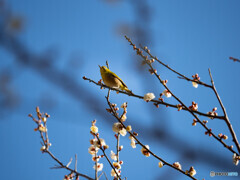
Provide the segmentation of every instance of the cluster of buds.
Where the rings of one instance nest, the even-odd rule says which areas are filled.
[[[197,121],[198,120],[194,119],[193,120],[192,126],[196,126],[197,125]]]
[[[112,113],[112,110],[110,108],[106,108],[106,110],[108,113]]]
[[[204,135],[209,135],[210,138],[212,135],[212,129],[210,129],[204,133],[206,134]]]
[[[38,125],[38,127],[33,130],[35,131],[39,131],[45,133],[47,132],[46,123],[47,123],[47,119],[50,118],[50,115],[46,113],[41,113],[39,107],[36,107],[36,110],[38,119],[36,120],[32,115],[32,114],[27,115],[32,118],[34,122],[35,121]]]
[[[186,170],[185,174],[188,174],[193,177],[195,174],[196,176],[196,171],[192,165],[189,170]]]
[[[114,111],[118,111],[119,109],[117,106],[117,104],[113,103],[111,105],[114,110]]]
[[[46,140],[45,139],[45,144],[47,145],[43,145],[40,149],[40,152],[41,150],[43,154],[46,150],[48,150],[49,147],[53,145],[50,143]]]
[[[203,120],[202,123],[206,125],[208,122],[207,120]]]
[[[121,166],[123,163],[123,161],[118,161],[120,162],[113,162],[114,169],[111,170],[111,176],[115,177],[114,178],[114,179],[118,179],[116,178],[121,175]],[[117,171],[117,175],[116,173]]]
[[[118,161],[120,162],[113,162],[113,166],[117,169],[120,170],[121,168],[122,163],[123,165],[123,161]]]
[[[41,113],[39,107],[36,107],[37,119],[34,118],[32,114],[27,115],[37,124],[37,128],[34,129],[34,131],[39,131],[41,134],[44,133],[46,134],[47,132],[47,124],[46,126],[48,118],[50,118],[50,115],[46,113]],[[40,150],[43,152],[45,152],[51,145],[51,143],[49,143],[49,139],[47,138],[45,140],[44,136],[42,136],[42,140],[43,140],[42,146]],[[47,135],[45,136],[47,137]]]
[[[150,64],[154,62],[156,60],[153,58],[149,60],[148,61],[149,65]]]
[[[99,159],[105,157],[102,155],[97,155],[99,149],[101,148],[103,150],[108,149],[109,147],[106,143],[104,139],[100,138],[99,139],[98,128],[96,125],[97,120],[93,120],[92,122],[92,126],[90,128],[90,132],[93,136],[94,138],[90,140],[90,142],[91,146],[89,147],[88,152],[92,155],[92,159],[95,163],[96,164],[92,167],[98,172],[98,171],[102,171],[103,167],[103,165],[102,163],[98,163]]]
[[[34,131],[39,131],[45,133],[47,132],[47,130],[46,126],[42,125],[44,124],[39,124],[37,128],[34,129]]]
[[[150,51],[146,45],[144,48],[144,50],[148,53],[150,53]]]
[[[113,109],[113,110],[111,108],[106,108],[106,111],[109,113],[114,113],[112,112],[114,111],[112,110],[117,111],[120,109],[117,107],[117,104],[113,103],[112,102],[111,106]],[[119,114],[116,112],[117,116]]]
[[[162,84],[165,85],[168,83],[168,80],[162,80]]]
[[[234,164],[237,166],[239,162],[240,158],[240,156],[237,156],[236,153],[234,153],[232,159]]]
[[[192,83],[193,87],[197,88],[198,87],[198,83],[197,83],[200,79],[199,75],[197,73],[194,75],[192,75],[193,79]]]
[[[141,151],[144,156],[149,157],[150,155],[149,149],[150,149],[149,145],[145,145],[145,147],[142,147]]]
[[[217,135],[219,136],[218,137],[221,139],[227,140],[228,138],[228,136],[221,133]]]
[[[117,179],[118,175],[119,177],[121,173],[121,170],[114,169],[116,170],[112,169],[111,172],[111,176],[115,178],[113,179]],[[116,173],[117,171],[117,175]],[[116,172],[115,173],[115,171],[116,171]]]
[[[74,174],[72,173],[68,175],[65,175],[63,180],[70,180],[74,179]]]
[[[133,136],[131,135],[130,134],[129,138],[131,141],[131,146],[132,148],[136,148],[136,142]]]
[[[144,100],[144,101],[148,102],[154,99],[155,97],[154,93],[148,93],[146,94],[145,94],[143,98]]]
[[[218,115],[217,111],[216,113],[217,107],[215,107],[211,110],[213,111],[211,111],[206,114],[213,116],[218,116]],[[214,119],[214,117],[209,117],[210,119]]]
[[[198,104],[193,101],[191,106],[189,106],[189,109],[193,111],[197,111],[198,109]]]
[[[125,101],[121,106],[121,107],[123,110],[123,114],[122,114],[120,119],[122,122],[126,121],[127,117],[126,115],[127,113],[127,104]]]
[[[114,179],[118,179],[118,175],[119,177],[121,174],[121,166],[123,163],[123,161],[119,161],[119,152],[123,149],[123,145],[119,146],[119,141],[120,135],[125,136],[127,134],[127,130],[130,131],[131,131],[131,126],[127,126],[126,130],[123,125],[123,124],[120,123],[118,121],[116,124],[115,122],[112,128],[113,130],[116,134],[114,135],[117,140],[117,154],[115,154],[112,150],[110,156],[111,158],[114,162],[112,164],[114,168],[111,172],[111,176],[115,177],[114,178]],[[123,117],[124,113],[125,115],[127,111],[127,103],[123,103],[121,106],[121,109],[122,107],[124,111],[122,116],[121,117]],[[122,118],[121,119],[119,120],[123,121]]]
[[[137,55],[143,55],[143,51],[139,48],[137,48],[134,44],[133,49],[136,50]],[[146,57],[145,59],[147,59]]]
[[[99,85],[103,85],[102,84],[102,80],[101,78],[98,82]],[[101,86],[100,89],[103,89],[103,87]]]
[[[175,105],[177,106],[178,111],[182,110],[182,108],[183,108],[181,104],[180,104]]]
[[[163,93],[160,93],[160,97],[158,99],[159,101],[164,102],[164,100],[162,96],[163,96]]]
[[[179,162],[175,162],[174,161],[173,166],[181,170],[182,168],[180,163]]]
[[[166,88],[160,95],[161,98],[163,94],[164,95],[168,98],[170,98],[172,95]]]
[[[105,140],[101,138],[97,139],[98,138],[95,138],[90,140],[90,144],[94,146],[94,147],[101,148],[102,147],[104,149],[108,149],[109,148],[107,144],[106,146]],[[95,136],[100,136],[98,134]]]
[[[153,103],[154,106],[155,104],[156,108],[159,108],[159,103],[155,102],[157,103]]]
[[[149,69],[150,74],[152,75],[158,72],[157,71],[156,69],[155,69]]]
[[[101,78],[98,82],[98,84],[102,84],[102,80]]]
[[[228,58],[234,61],[234,62],[239,61],[240,63],[240,60],[236,58],[232,57],[230,57]]]

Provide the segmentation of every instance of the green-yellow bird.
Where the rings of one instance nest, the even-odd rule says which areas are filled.
[[[132,90],[131,92],[126,85],[116,74],[111,71],[105,66],[99,66],[100,68],[101,77],[102,77],[104,84],[112,88],[115,88],[120,89],[127,92],[132,94]]]

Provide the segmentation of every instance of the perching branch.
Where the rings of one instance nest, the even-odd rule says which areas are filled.
[[[130,96],[141,99],[144,99],[144,97],[136,94],[131,94],[127,92],[117,89],[109,87],[104,84],[100,83],[102,82],[97,82],[91,79],[84,76],[83,79],[89,81],[90,83],[94,83],[96,85],[101,87],[102,88],[106,88],[110,90],[116,91],[118,93],[124,94]],[[153,99],[148,102],[151,102],[156,103],[153,105],[163,105],[167,107],[170,107],[178,109],[178,105],[171,104],[166,102],[164,102],[160,100]],[[196,114],[210,118],[223,120],[226,117],[222,116],[217,116],[205,113],[198,111],[194,111],[195,114],[196,112]],[[182,110],[187,111],[188,111],[187,109],[183,107]]]

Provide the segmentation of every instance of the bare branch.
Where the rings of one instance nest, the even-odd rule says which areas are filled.
[[[209,76],[210,76],[213,89],[214,92],[216,96],[221,107],[225,117],[224,121],[225,121],[232,136],[233,140],[233,141],[235,144],[237,148],[239,155],[240,153],[240,145],[238,141],[235,133],[233,129],[232,124],[231,124],[229,119],[225,108],[222,102],[218,93],[214,84],[213,78],[211,72],[210,67],[209,70]]]
[[[240,62],[240,60],[236,58],[232,57],[229,57],[229,59],[234,61],[235,62]]]
[[[39,107],[37,107],[36,110],[38,118],[38,120],[36,120],[30,113],[29,117],[38,125],[38,128],[35,128],[35,131],[39,131],[42,141],[43,146],[41,150],[42,150],[43,153],[45,153],[49,154],[51,158],[57,162],[60,166],[56,166],[51,169],[58,169],[62,168],[66,169],[70,171],[70,174],[74,174],[73,173],[77,176],[80,176],[85,178],[89,180],[94,180],[94,179],[84,174],[80,173],[75,170],[68,167],[72,161],[72,157],[70,161],[67,165],[65,165],[49,151],[50,144],[49,141],[47,134],[47,130],[46,126],[47,118],[51,117],[46,113],[45,114],[41,113]],[[43,120],[43,124],[42,126],[42,122]],[[44,136],[45,133],[45,138]]]
[[[172,92],[167,86],[161,78],[157,73],[150,62],[150,59],[149,61],[148,56],[144,56],[142,50],[141,52],[140,48],[136,48],[136,45],[132,43],[131,39],[126,36],[125,37],[126,39],[137,53],[141,58],[142,56],[143,61],[148,65],[153,73],[159,81],[166,89],[174,98],[176,100],[195,118],[197,122],[201,124],[206,130],[206,134],[208,134],[218,141],[226,148],[233,153],[239,154],[231,148],[233,147],[228,145],[224,142],[223,142],[222,138],[219,137],[215,135],[212,131],[212,129],[209,129],[198,117],[194,112],[198,112],[197,111],[193,111],[188,108],[176,95],[172,93]],[[225,120],[225,117],[224,118]]]

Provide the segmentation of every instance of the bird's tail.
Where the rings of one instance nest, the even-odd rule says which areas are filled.
[[[133,92],[126,87],[125,86],[122,90],[126,91],[128,93],[133,95]]]

